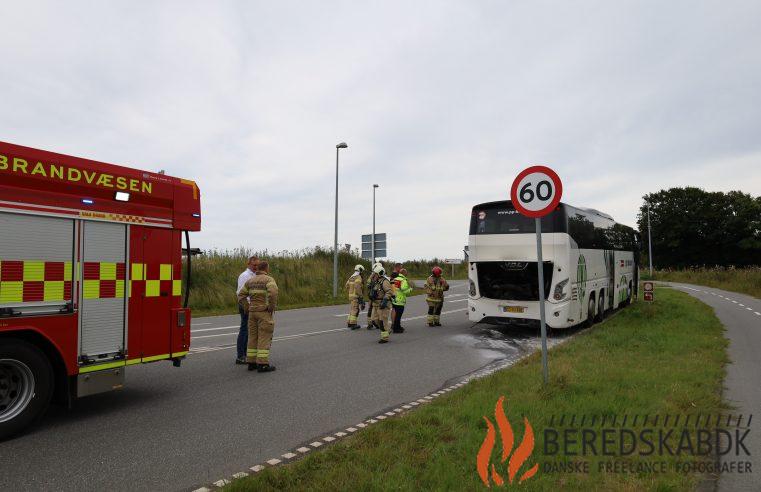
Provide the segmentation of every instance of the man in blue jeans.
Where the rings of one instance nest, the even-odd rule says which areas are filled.
[[[246,364],[246,352],[248,340],[248,317],[249,313],[248,306],[243,307],[238,302],[239,314],[241,318],[240,330],[237,339],[237,351],[236,364]],[[248,260],[248,265],[246,270],[239,275],[237,285],[236,293],[240,291],[247,281],[255,276],[259,260],[257,256],[251,256]]]

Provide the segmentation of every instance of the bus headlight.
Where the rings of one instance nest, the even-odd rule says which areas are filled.
[[[476,295],[476,288],[475,283],[471,280],[469,280],[469,293],[471,297],[475,297]]]
[[[553,295],[553,298],[557,301],[563,300],[567,295],[564,288],[569,284],[569,279],[566,279],[556,284]]]

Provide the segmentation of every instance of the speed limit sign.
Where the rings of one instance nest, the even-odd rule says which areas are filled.
[[[542,256],[541,223],[541,218],[552,212],[559,205],[562,194],[562,184],[558,175],[551,169],[545,166],[531,166],[518,174],[511,186],[510,197],[514,208],[520,213],[535,220],[537,255],[537,266],[538,286],[544,286],[544,264]],[[542,355],[543,377],[544,383],[548,384],[547,343],[545,312],[545,293],[543,288],[538,287]]]
[[[560,202],[562,194],[562,184],[558,175],[551,169],[545,166],[532,166],[521,172],[515,179],[512,185],[510,194],[512,203],[516,210],[525,216],[533,218],[542,217],[554,210]]]

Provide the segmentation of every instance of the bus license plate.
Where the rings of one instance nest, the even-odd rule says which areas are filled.
[[[521,306],[504,306],[503,309],[504,312],[513,313],[522,313],[525,311],[525,307]]]

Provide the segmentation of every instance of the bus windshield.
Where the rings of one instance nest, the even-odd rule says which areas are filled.
[[[512,205],[510,201],[483,204],[473,208],[470,227],[470,235],[491,234],[523,234],[535,232],[535,219],[527,217],[519,213]],[[543,233],[566,232],[565,215],[562,207],[558,206],[555,210],[541,219],[541,228]]]

